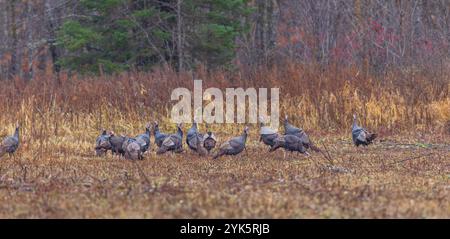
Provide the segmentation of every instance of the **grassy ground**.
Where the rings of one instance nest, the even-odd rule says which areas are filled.
[[[178,87],[193,89],[192,73],[181,73],[165,68],[158,68],[148,72],[129,72],[118,75],[96,77],[61,74],[38,75],[33,81],[19,78],[3,83],[0,89],[0,139],[13,133],[16,122],[21,125],[21,144],[15,159],[7,157],[0,159],[0,217],[17,218],[94,218],[98,217],[153,218],[222,218],[226,217],[263,218],[404,218],[450,218],[450,69],[424,70],[409,68],[390,71],[382,75],[372,75],[354,67],[329,67],[324,69],[321,65],[290,63],[282,67],[272,67],[254,72],[242,70],[236,73],[197,69],[196,78],[203,80],[203,89],[215,87],[223,90],[230,87],[280,88],[280,118],[287,114],[292,124],[304,128],[319,147],[328,148],[328,154],[313,153],[311,157],[289,155],[284,160],[282,150],[269,154],[267,148],[258,143],[258,130],[253,124],[246,154],[214,161],[209,158],[200,158],[187,151],[179,155],[156,156],[154,146],[144,161],[132,162],[111,157],[95,158],[93,152],[94,142],[102,128],[133,136],[143,132],[146,122],[159,120],[162,132],[175,132],[175,126],[168,117],[175,102],[170,100],[172,90]],[[354,112],[359,115],[358,123],[379,134],[379,141],[365,149],[358,149],[353,146],[348,132]],[[242,133],[243,124],[213,124],[209,127],[221,140]],[[206,126],[202,123],[199,128],[204,132]]]
[[[116,158],[109,155],[105,158],[95,158],[92,151],[56,150],[44,157],[37,157],[21,149],[15,159],[6,157],[0,160],[0,218],[7,218],[241,218],[450,218],[450,139],[447,135],[437,139],[427,135],[391,136],[367,148],[355,148],[347,135],[321,135],[325,139],[317,144],[322,147],[324,143],[331,157],[325,157],[319,153],[314,153],[309,157],[293,154],[284,159],[282,150],[269,154],[266,147],[256,142],[257,136],[251,135],[247,152],[235,157],[225,157],[215,161],[209,158],[200,158],[189,151],[176,155],[155,156],[154,147],[143,161],[134,162]]]

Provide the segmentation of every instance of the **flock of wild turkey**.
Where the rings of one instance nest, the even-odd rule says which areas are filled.
[[[126,159],[137,160],[143,159],[143,154],[150,150],[151,140],[151,133],[150,124],[147,124],[145,132],[133,138],[122,135],[118,136],[113,132],[108,133],[105,129],[96,140],[95,149],[97,156],[105,155],[109,150],[114,155],[122,156]],[[270,146],[270,153],[280,148],[292,152],[296,152],[309,155],[308,150],[319,152],[321,150],[313,144],[303,129],[296,127],[289,123],[287,115],[284,121],[284,134],[280,134],[275,130],[260,123],[260,142]],[[177,132],[171,134],[161,133],[157,122],[155,122],[153,128],[154,141],[157,147],[156,154],[163,154],[170,151],[177,153],[183,152],[183,133],[181,124],[177,124]],[[188,131],[186,137],[186,143],[191,150],[197,153],[201,156],[207,156],[216,146],[217,140],[214,134],[210,131],[202,135],[198,130],[197,123],[194,122],[192,126]],[[240,153],[245,149],[249,128],[245,127],[242,135],[230,139],[221,144],[217,151],[213,155],[214,160],[224,155],[236,155]],[[353,116],[352,135],[353,143],[357,146],[362,145],[367,146],[376,138],[376,134],[368,132],[367,130],[357,125],[357,120],[356,115]],[[19,126],[17,126],[14,135],[5,138],[0,145],[0,157],[6,154],[13,156],[19,146]]]
[[[131,159],[136,160],[143,159],[143,154],[150,149],[150,139],[151,135],[150,124],[148,124],[144,133],[132,138],[124,136],[118,136],[113,132],[108,133],[104,129],[101,135],[97,138],[95,147],[96,155],[100,156],[105,154],[110,150],[112,154],[122,156],[126,159]],[[292,152],[296,152],[309,155],[308,150],[319,152],[319,148],[313,144],[303,129],[296,127],[289,123],[287,115],[284,121],[284,134],[280,134],[275,130],[260,122],[260,142],[270,146],[270,153],[280,148]],[[216,147],[217,139],[213,133],[209,130],[204,134],[200,133],[196,122],[195,121],[187,132],[185,140],[188,147],[201,156],[209,155],[211,151]],[[153,128],[153,134],[155,143],[158,148],[156,154],[163,154],[170,151],[178,153],[183,152],[183,133],[181,124],[177,124],[177,131],[171,134],[167,133],[162,133],[157,122],[155,122]],[[244,151],[247,139],[249,128],[245,127],[242,135],[234,137],[222,143],[216,152],[212,156],[214,160],[224,155],[236,155]],[[356,146],[362,145],[367,146],[375,139],[376,135],[357,125],[356,115],[354,115],[354,121],[352,127],[352,137],[353,141]]]

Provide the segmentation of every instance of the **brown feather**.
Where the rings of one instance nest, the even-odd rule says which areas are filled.
[[[377,135],[376,133],[369,133],[366,139],[367,139],[368,143],[370,143],[374,140],[376,139]]]

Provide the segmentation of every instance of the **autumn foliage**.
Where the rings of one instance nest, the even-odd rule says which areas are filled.
[[[413,68],[400,71],[392,71],[380,76],[366,74],[357,68],[347,67],[332,67],[324,69],[318,66],[290,63],[282,67],[261,68],[254,72],[243,71],[235,73],[199,70],[194,75],[203,81],[203,88],[212,87],[223,89],[227,87],[276,87],[280,88],[282,114],[292,115],[294,122],[301,124],[305,128],[315,130],[328,130],[339,131],[348,129],[353,112],[359,113],[364,124],[371,128],[394,131],[415,130],[423,130],[444,131],[450,118],[450,109],[448,68],[438,72],[419,71]],[[45,74],[32,81],[17,78],[7,82],[0,90],[0,97],[4,116],[10,116],[1,119],[3,124],[12,124],[8,117],[13,116],[27,126],[31,126],[33,118],[43,114],[51,114],[66,118],[91,118],[90,127],[97,129],[115,124],[117,115],[132,122],[141,118],[162,120],[169,116],[171,107],[175,102],[170,100],[171,91],[178,87],[193,88],[192,74],[187,72],[179,74],[167,68],[158,68],[148,73],[125,73],[113,76],[87,77],[64,74]],[[47,119],[46,123],[62,124]]]

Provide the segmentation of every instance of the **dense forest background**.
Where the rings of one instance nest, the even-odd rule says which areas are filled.
[[[394,68],[416,68],[436,70],[448,66],[450,42],[450,2],[446,0],[303,0],[133,0],[0,0],[0,79],[8,79],[17,76],[24,79],[32,79],[40,72],[59,72],[64,71],[93,74],[148,70],[156,66],[169,66],[178,71],[193,69],[201,65],[209,69],[253,69],[260,66],[275,66],[290,62],[313,64],[322,66],[335,65],[344,66],[355,65],[366,72],[379,74]]]

